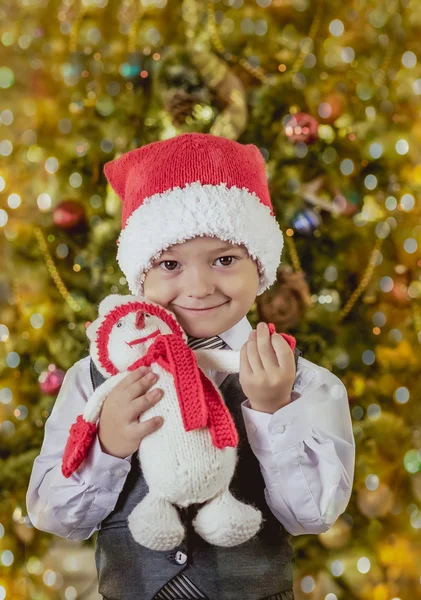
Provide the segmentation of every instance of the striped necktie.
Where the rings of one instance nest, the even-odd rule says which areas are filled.
[[[188,336],[188,345],[192,350],[207,349],[221,349],[226,347],[225,342],[218,336],[214,336],[207,338],[197,338]]]

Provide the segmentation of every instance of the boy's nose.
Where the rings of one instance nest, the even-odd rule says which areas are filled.
[[[185,279],[183,280],[184,288],[187,296],[193,298],[201,298],[205,297],[214,293],[215,287],[211,277],[207,273],[206,275],[202,273],[198,270],[192,270],[191,272],[187,273]]]
[[[145,316],[143,310],[139,310],[136,315],[136,319],[135,324],[136,328],[141,329],[143,329],[145,325]]]

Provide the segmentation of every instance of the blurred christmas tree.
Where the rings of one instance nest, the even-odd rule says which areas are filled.
[[[420,275],[421,137],[421,67],[413,50],[419,47],[421,4],[413,0],[331,0],[225,0],[221,2],[146,0],[8,0],[0,6],[2,57],[0,72],[1,235],[0,402],[0,599],[76,598],[74,589],[64,589],[62,573],[46,570],[43,559],[52,537],[33,529],[26,514],[25,495],[34,457],[39,453],[45,424],[66,369],[86,353],[85,323],[94,317],[98,301],[110,292],[127,293],[126,282],[115,262],[115,243],[120,227],[120,202],[107,186],[101,169],[107,161],[128,150],[187,131],[209,132],[259,146],[266,161],[273,202],[287,242],[278,282],[254,306],[250,318],[274,321],[280,329],[293,331],[306,357],[335,371],[348,387],[357,445],[355,493],[346,512],[326,534],[292,538],[297,552],[296,597],[323,600],[349,599],[402,600],[420,597],[421,557],[421,409],[415,404],[421,393],[421,279]]]

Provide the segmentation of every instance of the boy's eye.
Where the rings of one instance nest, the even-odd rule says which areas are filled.
[[[166,265],[165,266],[164,270],[173,271],[178,263],[178,261],[171,260],[167,260],[160,263],[159,262],[159,266],[163,268],[163,265]]]
[[[221,261],[222,266],[230,266],[233,262],[235,259],[236,261],[235,257],[231,256],[226,256],[216,259],[220,261]]]

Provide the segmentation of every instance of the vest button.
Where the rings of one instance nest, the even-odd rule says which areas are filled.
[[[175,562],[176,560],[177,564],[182,565],[186,563],[187,561],[187,556],[184,552],[178,551],[175,556]]]

